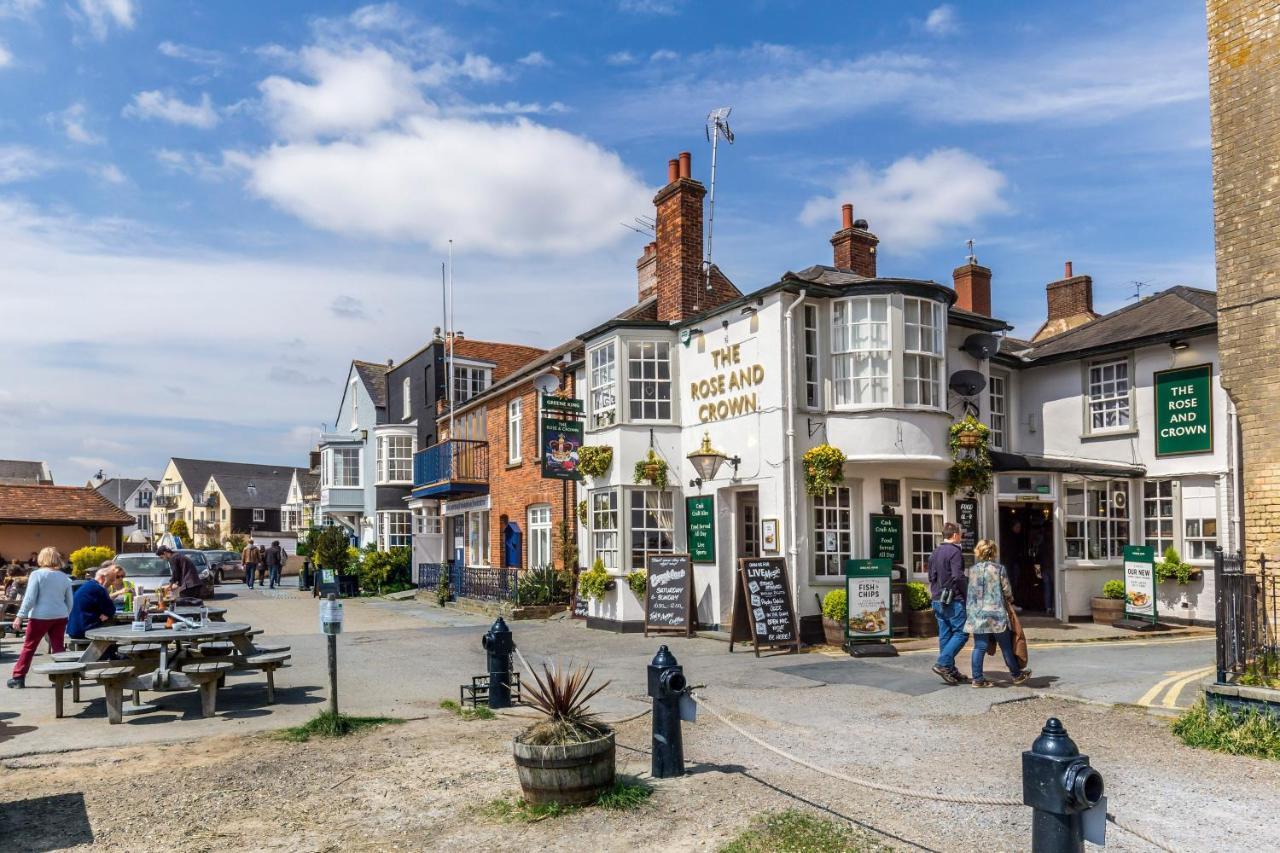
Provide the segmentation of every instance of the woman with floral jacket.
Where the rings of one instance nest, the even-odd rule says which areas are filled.
[[[971,657],[972,683],[976,689],[994,686],[983,676],[983,663],[988,649],[993,641],[998,644],[1015,685],[1023,684],[1030,677],[1030,670],[1021,668],[1014,653],[1006,604],[1012,602],[1013,594],[1004,566],[994,561],[999,550],[992,540],[983,539],[976,544],[974,553],[977,561],[968,571],[965,631],[973,635],[974,643]]]

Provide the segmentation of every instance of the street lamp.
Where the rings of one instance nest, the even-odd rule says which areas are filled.
[[[730,457],[712,447],[708,433],[705,433],[700,448],[687,456],[698,475],[690,481],[690,486],[700,488],[704,482],[714,479],[722,464],[727,461],[733,466],[735,478],[741,459],[737,456]]]

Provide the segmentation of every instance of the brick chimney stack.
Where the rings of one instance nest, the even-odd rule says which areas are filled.
[[[638,259],[636,264],[638,284],[638,301],[643,302],[654,294],[657,288],[658,279],[657,264],[658,259],[657,250],[657,241],[646,244],[642,256]]]
[[[703,184],[691,178],[691,153],[682,151],[677,160],[668,161],[668,184],[653,198],[656,209],[656,282],[658,319],[665,322],[678,321],[698,313],[707,304],[703,266],[703,201],[706,191]]]
[[[830,241],[833,247],[834,264],[837,268],[850,270],[865,277],[876,278],[876,257],[878,238],[868,230],[868,223],[863,219],[853,220],[853,205],[847,203],[842,206],[842,228],[832,236]]]
[[[1100,316],[1093,310],[1092,297],[1092,278],[1087,275],[1074,275],[1072,262],[1068,260],[1064,265],[1064,278],[1046,285],[1047,305],[1047,319],[1031,340],[1035,342],[1052,337],[1092,321]]]
[[[956,267],[953,271],[954,288],[957,295],[956,307],[969,312],[991,317],[991,285],[992,273],[990,269],[978,264],[972,256],[966,264]]]

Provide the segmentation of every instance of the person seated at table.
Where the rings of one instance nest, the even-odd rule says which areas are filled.
[[[107,561],[99,571],[109,573],[103,585],[113,601],[123,600],[128,591],[125,580],[127,576],[125,569],[112,561]]]
[[[198,569],[190,558],[182,554],[176,553],[168,546],[162,546],[156,550],[156,555],[169,561],[171,569],[171,578],[167,588],[176,600],[176,604],[192,603],[197,604],[202,602],[203,583]]]
[[[93,579],[89,580],[78,588],[73,595],[73,602],[67,625],[67,635],[73,638],[83,639],[87,630],[112,624],[116,610],[107,588],[113,573],[108,569],[98,569]]]

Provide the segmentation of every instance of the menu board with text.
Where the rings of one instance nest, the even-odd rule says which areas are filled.
[[[735,643],[752,640],[757,658],[761,648],[789,647],[791,651],[799,651],[799,634],[785,558],[743,558],[739,560],[738,579],[735,590],[730,647],[732,652]]]
[[[674,631],[693,636],[693,597],[692,568],[689,556],[684,554],[666,554],[662,555],[650,555],[647,560],[647,585],[645,599],[645,613],[644,632],[646,636],[652,631]]]

